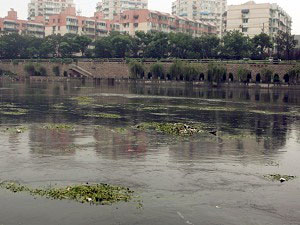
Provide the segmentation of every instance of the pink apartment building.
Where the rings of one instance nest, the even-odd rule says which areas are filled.
[[[2,18],[0,18],[0,34],[7,33],[15,33],[31,35],[42,38],[45,36],[45,28],[44,21],[43,17],[36,17],[35,20],[30,21],[24,20],[19,20],[18,17],[17,12],[12,9],[8,12],[8,13],[6,17]]]
[[[56,15],[49,16],[49,20],[46,24],[45,30],[46,36],[53,34],[59,34],[63,35],[69,33],[88,36],[92,38],[98,37],[107,36],[110,31],[120,31],[120,26],[117,20],[107,20],[103,19],[102,14],[96,12],[94,17],[88,17],[80,16],[76,15],[76,10],[72,6],[64,11]]]
[[[168,33],[172,32],[177,33],[179,32],[191,35],[195,37],[200,36],[203,34],[216,34],[216,26],[212,24],[195,20],[190,19],[172,15],[171,14],[155,11],[144,9],[140,9],[136,10],[128,10],[123,12],[120,17],[121,31],[129,34],[130,35],[134,35],[136,31],[153,32],[164,32]]]

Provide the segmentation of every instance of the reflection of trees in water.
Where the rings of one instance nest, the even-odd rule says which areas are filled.
[[[74,139],[70,133],[69,131],[64,131],[50,130],[42,129],[38,127],[34,126],[32,126],[29,131],[29,139],[30,153],[33,154],[40,154],[58,156],[70,155],[74,155],[76,152],[76,147],[72,144],[74,143]]]

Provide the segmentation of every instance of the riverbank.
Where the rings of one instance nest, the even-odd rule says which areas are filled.
[[[104,78],[99,78],[89,79],[83,78],[61,77],[47,77],[33,76],[28,78],[21,76],[16,77],[0,77],[0,81],[21,82],[29,81],[38,82],[69,82],[73,81],[88,82],[93,82],[97,84],[102,83],[112,84],[115,83],[126,84],[149,85],[154,85],[174,87],[178,87],[191,86],[195,87],[216,88],[230,88],[259,89],[283,89],[300,90],[300,85],[278,84],[253,83],[243,84],[245,83],[231,82],[227,82],[218,84],[214,84],[202,81],[200,82],[175,81],[165,80],[142,80],[126,79]]]

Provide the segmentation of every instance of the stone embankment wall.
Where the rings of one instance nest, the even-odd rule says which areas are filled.
[[[64,77],[73,76],[77,77],[81,75],[72,72],[72,68],[75,64],[79,67],[91,74],[90,78],[106,78],[125,79],[130,77],[129,67],[127,63],[121,62],[83,62],[79,62],[72,64],[68,64],[49,62],[44,62],[32,63],[37,66],[41,66],[45,68],[47,72],[47,76],[56,76],[53,70],[54,67],[59,67],[59,72],[61,77],[66,76]],[[231,75],[235,79],[233,80],[238,80],[237,73],[239,67],[243,66],[251,71],[252,78],[255,82],[255,76],[261,73],[263,68],[268,68],[274,71],[274,75],[276,74],[283,80],[288,71],[294,67],[294,65],[282,64],[277,65],[267,64],[226,64],[227,70],[227,78]],[[22,62],[14,63],[10,61],[0,61],[0,69],[14,73],[20,76],[25,76],[27,75],[23,67],[29,62]],[[150,68],[153,63],[144,63],[146,70],[146,77],[150,69]],[[166,72],[172,63],[163,63]],[[204,67],[207,67],[208,63],[203,63]],[[204,74],[208,73],[204,70]]]

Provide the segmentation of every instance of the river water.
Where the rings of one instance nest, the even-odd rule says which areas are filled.
[[[67,185],[87,182],[94,183],[105,183],[126,186],[134,190],[141,200],[143,207],[138,207],[136,201],[114,204],[110,206],[95,206],[68,201],[51,200],[40,197],[35,198],[25,193],[13,193],[0,189],[0,225],[92,225],[96,224],[111,225],[180,225],[184,224],[217,225],[269,225],[300,224],[300,92],[291,90],[217,89],[194,88],[190,86],[169,86],[83,83],[78,81],[65,83],[16,83],[4,82],[0,83],[0,181],[14,181],[31,186]],[[135,126],[140,122],[165,122],[197,123],[212,131],[217,131],[216,136],[208,133],[188,138],[176,137],[151,131],[136,130]],[[296,179],[283,183],[266,179],[267,174],[294,175]],[[61,123],[73,125],[73,129],[61,131],[42,129],[48,123]],[[101,113],[119,115],[115,118],[103,118],[92,116]],[[16,128],[25,129],[20,133],[11,131]]]

